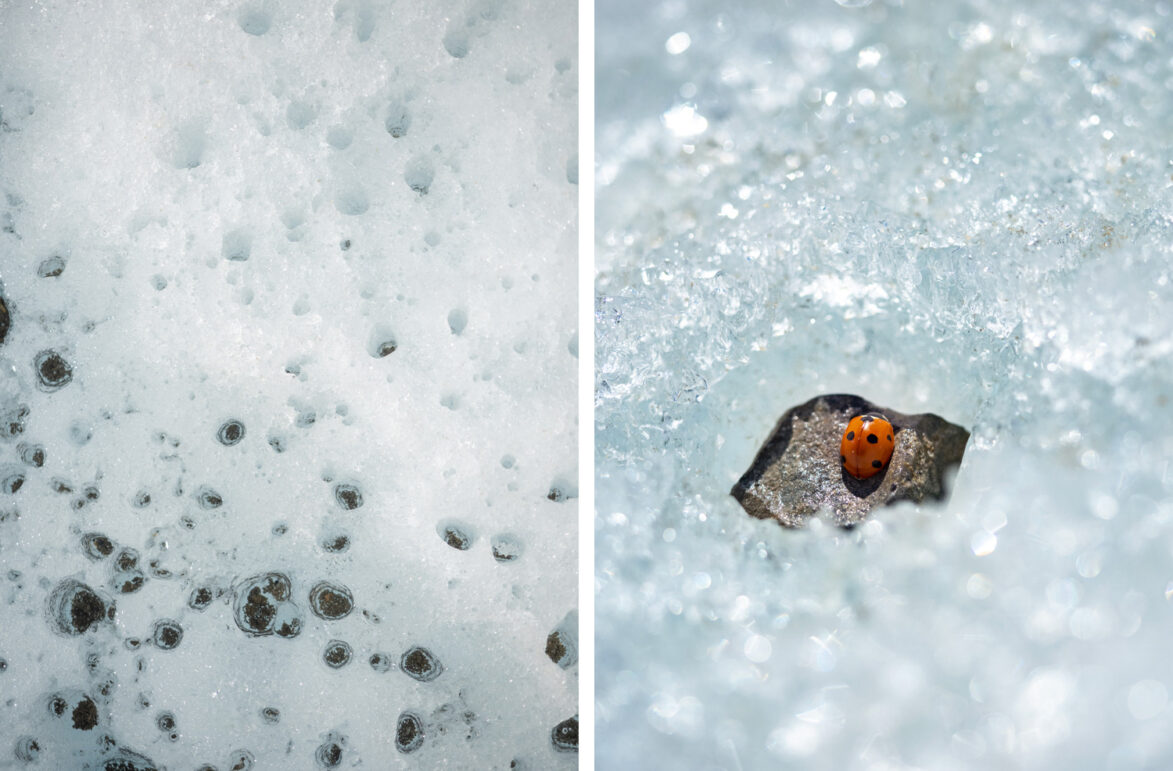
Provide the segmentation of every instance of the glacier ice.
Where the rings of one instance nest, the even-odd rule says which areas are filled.
[[[1166,650],[1172,631],[1173,405],[1173,208],[1168,123],[1173,117],[1168,2],[897,2],[662,2],[648,9],[607,0],[598,9],[596,501],[597,752],[600,768],[1154,768],[1173,763],[1173,668]],[[801,532],[750,519],[727,493],[783,410],[817,393],[858,393],[906,412],[932,411],[974,430],[947,507],[900,504],[849,532],[817,523]]]
[[[0,4],[0,740],[0,768],[455,768],[571,768],[575,760],[554,730],[577,713],[577,666],[563,669],[546,655],[548,633],[576,607],[576,499],[550,500],[550,489],[576,477],[576,188],[565,172],[577,150],[576,8],[560,0],[155,3],[127,0],[96,4],[19,0]],[[454,520],[472,537],[466,551],[450,548],[436,528]]]

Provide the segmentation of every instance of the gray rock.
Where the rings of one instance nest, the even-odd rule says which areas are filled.
[[[820,396],[786,411],[731,493],[751,516],[764,519],[773,518],[788,527],[800,527],[821,508],[827,511],[837,524],[847,526],[863,521],[874,508],[900,501],[946,500],[945,477],[948,468],[960,464],[970,432],[934,414],[909,415],[877,405],[856,395],[834,394]],[[889,466],[868,479],[858,480],[843,469],[839,457],[840,442],[850,418],[868,412],[880,412],[892,423],[897,441]]]

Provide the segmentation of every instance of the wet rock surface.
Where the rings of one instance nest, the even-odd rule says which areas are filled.
[[[864,520],[875,508],[904,500],[917,502],[947,499],[946,472],[960,464],[970,432],[934,414],[904,414],[854,395],[834,394],[819,396],[788,410],[780,419],[748,469],[730,492],[750,515],[762,519],[774,518],[786,527],[800,527],[821,509],[825,509],[837,524],[848,526]],[[858,480],[843,469],[839,457],[840,440],[851,417],[870,412],[882,413],[891,422],[896,433],[895,448],[888,466],[870,478]]]

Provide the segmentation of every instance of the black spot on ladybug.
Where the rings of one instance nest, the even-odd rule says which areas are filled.
[[[887,440],[891,442],[893,439],[892,435],[889,434],[887,437]]]
[[[841,459],[841,463],[845,464],[846,462],[846,457],[843,455],[840,456]]]
[[[877,469],[882,468],[883,465],[880,461],[876,460],[872,462],[872,466]]]
[[[873,444],[877,443],[878,439],[877,435],[873,434],[868,434],[866,438],[869,444]]]
[[[850,431],[852,432],[848,432],[847,437],[846,437],[848,441],[850,441],[854,440],[855,436],[854,431]]]

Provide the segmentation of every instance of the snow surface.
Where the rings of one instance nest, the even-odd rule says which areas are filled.
[[[1173,8],[1166,2],[738,2],[667,0],[648,8],[602,0],[598,14],[597,563],[597,745],[600,768],[1132,769],[1173,766],[1173,606],[1173,288],[1170,283],[1173,248]],[[949,505],[885,508],[852,532],[819,525],[800,532],[748,518],[728,492],[784,410],[819,393],[851,392],[907,412],[931,411],[974,431]]]
[[[13,324],[0,348],[0,478],[0,767],[97,768],[133,750],[139,768],[398,768],[572,768],[576,755],[555,750],[552,730],[577,712],[577,667],[563,668],[546,654],[547,638],[576,606],[576,462],[576,184],[566,171],[576,153],[577,41],[574,5],[561,0],[220,2],[43,2],[0,2],[0,290]],[[75,581],[97,593],[60,613]],[[413,725],[400,714],[416,714],[424,742],[409,755]],[[114,618],[102,619],[100,603],[113,601]]]

